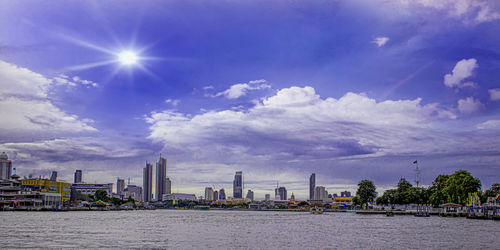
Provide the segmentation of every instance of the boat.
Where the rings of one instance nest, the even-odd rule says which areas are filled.
[[[390,217],[394,216],[394,214],[392,210],[387,210],[386,212],[386,216]]]
[[[210,206],[198,205],[193,207],[195,208],[193,209],[202,210],[210,210]]]
[[[312,213],[310,214],[323,214],[324,212],[324,210],[323,209],[318,207],[313,207],[315,208],[311,208],[310,212]]]

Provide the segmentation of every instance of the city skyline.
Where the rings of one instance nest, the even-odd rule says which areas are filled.
[[[381,190],[393,188],[402,176],[414,183],[414,161],[418,159],[422,186],[429,186],[438,174],[450,174],[459,169],[467,170],[480,179],[485,190],[498,181],[500,162],[500,90],[498,63],[500,56],[500,4],[493,1],[474,0],[456,1],[410,1],[354,0],[323,3],[278,1],[274,2],[246,1],[226,3],[170,1],[164,4],[155,1],[94,3],[80,2],[47,4],[43,1],[3,1],[0,12],[0,89],[0,152],[7,152],[18,174],[49,177],[54,170],[58,179],[70,182],[78,177],[74,170],[83,170],[83,181],[91,183],[116,183],[118,177],[143,186],[143,164],[163,153],[168,159],[168,175],[172,193],[178,192],[202,195],[205,187],[224,188],[227,196],[232,196],[235,171],[243,171],[245,179],[241,197],[251,188],[257,200],[274,192],[276,180],[298,199],[310,197],[310,173],[315,173],[315,185],[324,187],[330,192],[353,191],[361,179],[371,179]],[[121,11],[113,11],[119,3]]]

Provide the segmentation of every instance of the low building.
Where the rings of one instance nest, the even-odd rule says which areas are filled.
[[[194,194],[175,193],[174,193],[170,194],[164,194],[163,197],[163,201],[181,200],[186,200],[197,201],[196,195]]]
[[[74,190],[86,195],[94,195],[97,190],[103,190],[107,192],[108,197],[111,197],[112,193],[113,185],[113,183],[103,184],[94,184],[80,183],[76,183],[72,185],[71,184],[71,189],[75,189]]]
[[[51,204],[58,205],[55,203],[59,202],[61,206],[64,204],[68,204],[71,197],[71,184],[69,183],[62,182],[45,179],[25,179],[21,181],[21,190],[26,191],[40,192],[44,197],[44,205],[47,201]]]
[[[134,199],[136,201],[142,201],[142,187],[134,185],[128,185],[126,189],[125,187],[124,194],[125,192],[124,199],[128,199],[130,197]]]

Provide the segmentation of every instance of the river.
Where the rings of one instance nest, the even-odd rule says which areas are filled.
[[[0,248],[25,248],[29,247],[52,248],[160,248],[183,249],[314,249],[358,249],[362,248],[381,249],[500,249],[500,221],[433,217],[424,218],[411,216],[360,215],[352,213],[327,213],[320,215],[298,212],[278,212],[213,210],[207,211],[183,210],[156,210],[154,211],[100,211],[76,212],[0,212]]]

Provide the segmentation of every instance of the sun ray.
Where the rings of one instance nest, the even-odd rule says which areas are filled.
[[[75,71],[88,69],[92,68],[99,67],[107,65],[116,63],[118,61],[116,60],[109,60],[105,61],[97,62],[85,64],[72,66],[67,67],[66,69],[69,70]]]
[[[92,49],[103,52],[109,54],[114,55],[115,53],[115,52],[97,45],[93,44],[89,42],[74,38],[63,34],[59,34],[60,37],[73,43],[78,45]]]

